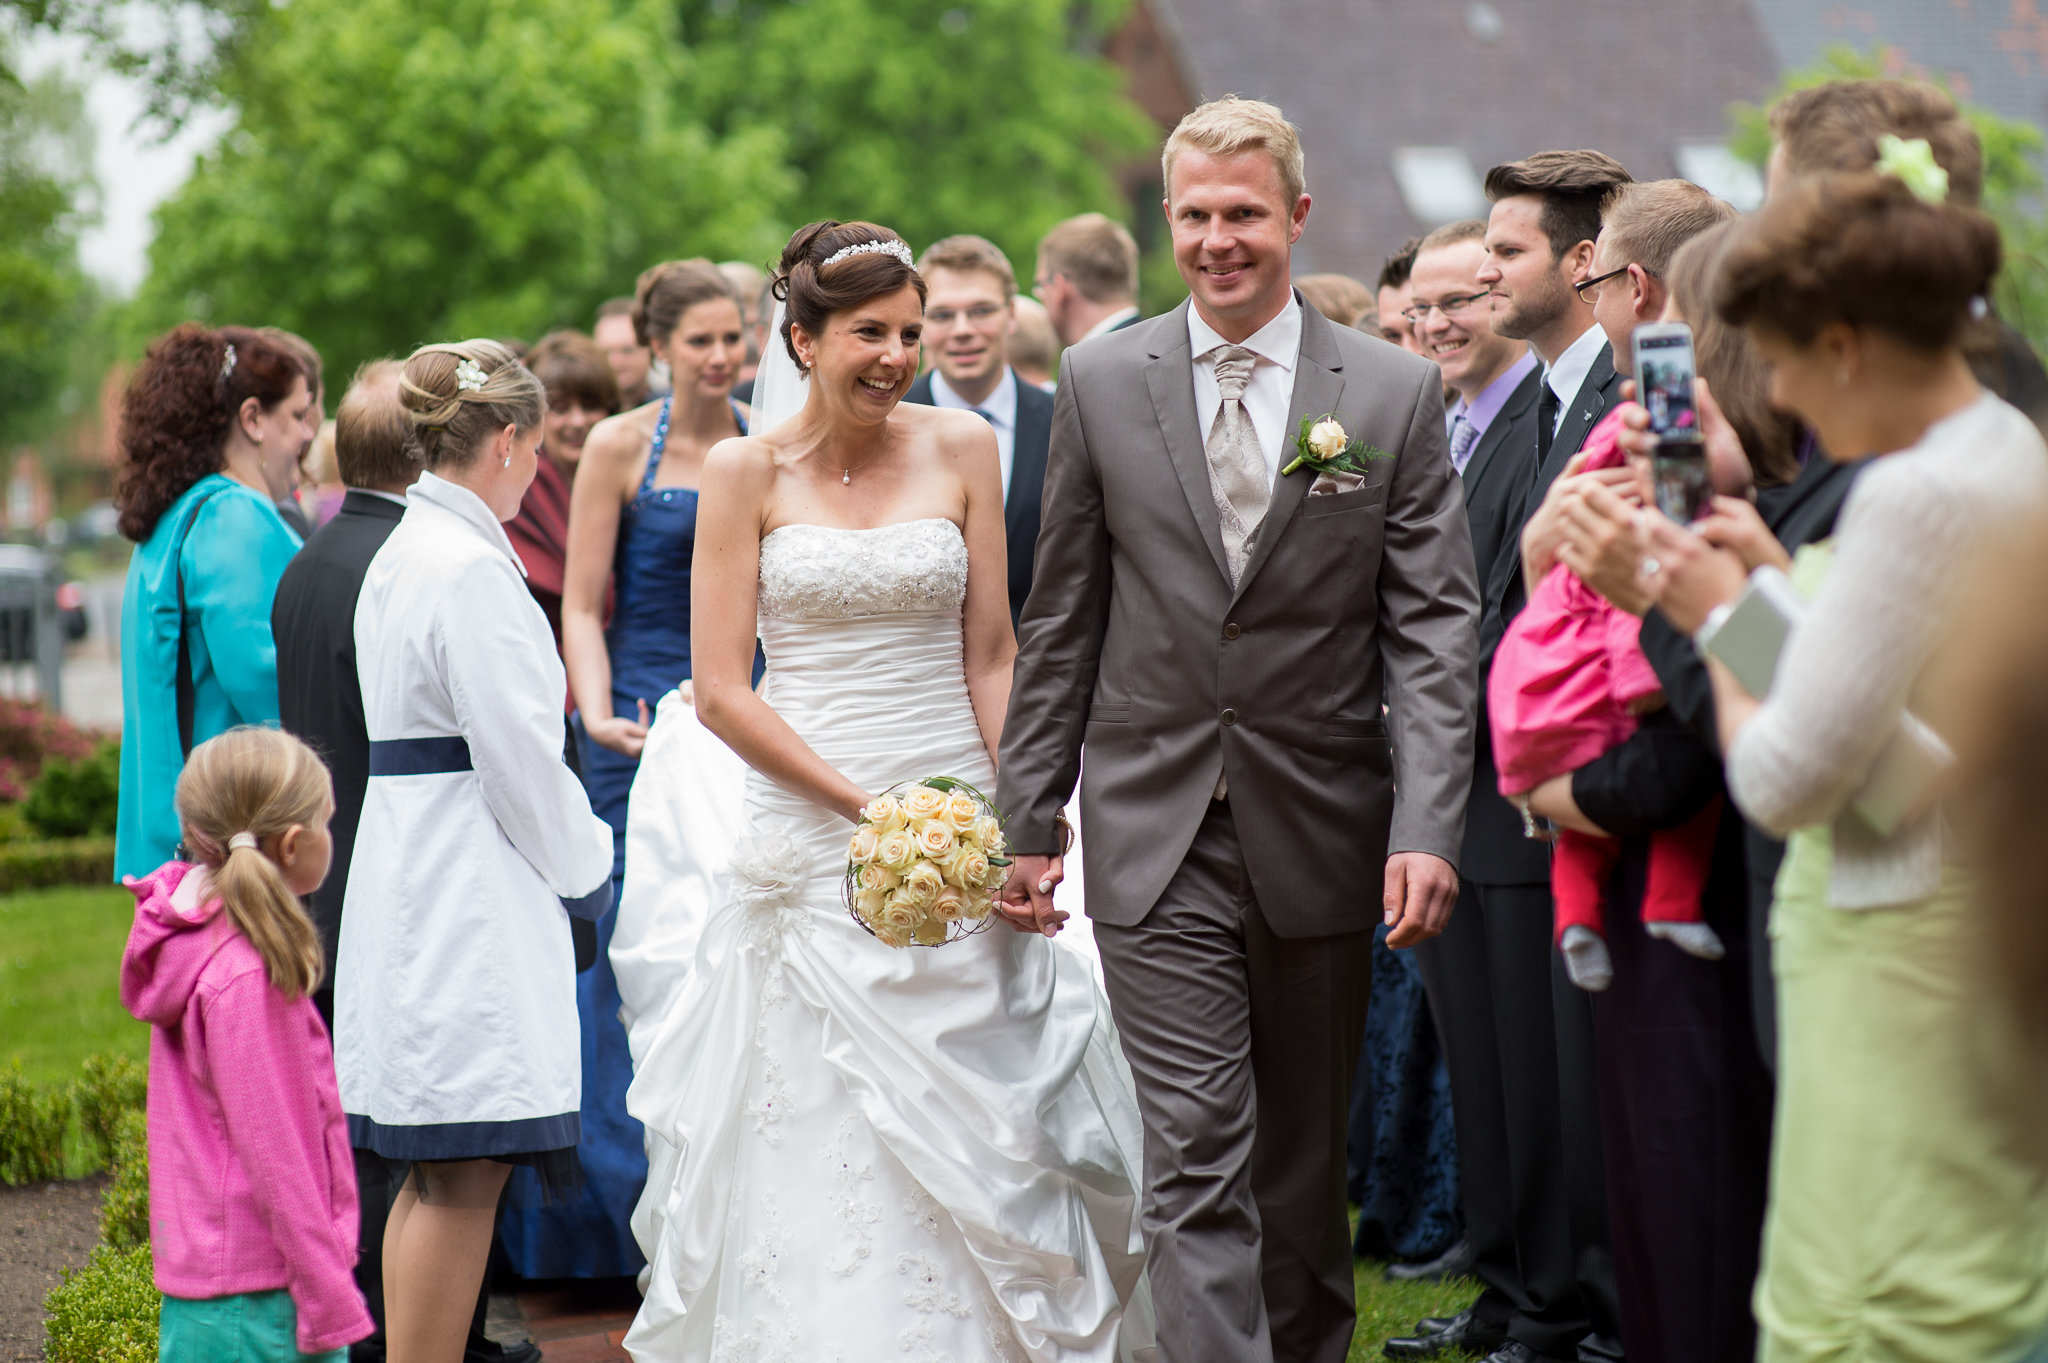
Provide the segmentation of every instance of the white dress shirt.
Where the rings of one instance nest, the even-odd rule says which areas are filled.
[[[1084,334],[1080,340],[1084,341],[1106,333],[1139,315],[1139,309],[1135,306],[1127,306],[1104,317]]]
[[[1257,356],[1253,372],[1241,400],[1250,417],[1266,461],[1269,481],[1276,481],[1287,441],[1287,425],[1293,393],[1293,376],[1300,352],[1302,313],[1299,301],[1292,298],[1275,318],[1240,344]],[[1213,356],[1204,358],[1206,352],[1229,343],[1201,318],[1198,308],[1191,303],[1186,312],[1191,344],[1193,384],[1198,422],[1205,447],[1222,400]]]
[[[378,489],[351,487],[350,491],[362,492],[368,495],[381,498],[403,507],[408,505],[407,497],[403,494],[396,494]]]
[[[1546,366],[1545,381],[1557,398],[1558,410],[1553,425],[1553,436],[1578,394],[1602,347],[1608,343],[1603,329],[1596,324],[1588,326],[1587,330],[1564,351],[1553,364]]]
[[[970,403],[951,388],[938,370],[931,371],[931,387],[934,406],[982,412],[989,418],[997,437],[1000,467],[1005,503],[1007,507],[1013,473],[1017,415],[1017,378],[1014,371],[1006,366],[1002,378],[986,400],[978,404]]]

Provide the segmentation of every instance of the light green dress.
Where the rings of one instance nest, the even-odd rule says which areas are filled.
[[[2048,1328],[2048,1177],[2018,1149],[1998,1095],[2025,1081],[2015,1040],[2001,1014],[1986,1005],[1969,929],[1966,878],[1950,865],[1934,898],[1890,908],[1847,911],[1829,905],[1832,830],[1821,825],[1794,833],[1779,875],[1770,926],[1779,999],[1780,1055],[1769,1204],[1755,1305],[1763,1363],[2008,1363]],[[1793,579],[1811,598],[1828,556],[1802,552]]]

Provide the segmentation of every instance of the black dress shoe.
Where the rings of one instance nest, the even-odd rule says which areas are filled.
[[[1476,1257],[1468,1240],[1462,1237],[1441,1254],[1427,1261],[1408,1264],[1389,1264],[1384,1271],[1385,1280],[1392,1282],[1410,1281],[1441,1282],[1450,1278],[1469,1276],[1476,1265]]]
[[[1398,1360],[1432,1359],[1455,1350],[1480,1352],[1496,1348],[1502,1344],[1502,1338],[1477,1322],[1471,1309],[1451,1318],[1428,1318],[1418,1323],[1416,1335],[1388,1339],[1381,1349],[1385,1357]]]
[[[1507,1340],[1486,1355],[1482,1363],[1565,1363],[1565,1361],[1551,1359],[1539,1354],[1529,1346],[1519,1341]]]

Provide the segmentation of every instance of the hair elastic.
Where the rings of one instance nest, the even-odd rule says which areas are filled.
[[[237,849],[245,848],[253,850],[260,850],[259,840],[253,832],[243,831],[235,834],[228,840],[227,847],[230,852]]]

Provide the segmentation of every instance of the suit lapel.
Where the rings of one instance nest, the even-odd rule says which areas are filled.
[[[1542,379],[1539,365],[1532,369],[1497,412],[1475,447],[1463,474],[1468,504],[1523,414],[1537,399]]]
[[[1011,538],[1020,534],[1027,515],[1038,509],[1033,499],[1013,495],[1016,489],[1037,486],[1042,488],[1049,436],[1050,411],[1025,393],[1028,386],[1019,377],[1017,384],[1017,413],[1013,436],[1012,466],[1009,487],[1006,491],[1006,531]]]
[[[1228,580],[1228,571],[1194,399],[1190,352],[1184,303],[1172,316],[1145,371],[1159,429],[1187,501],[1219,572]]]
[[[1337,411],[1345,385],[1340,373],[1344,364],[1329,322],[1314,307],[1303,300],[1301,344],[1287,423],[1284,428],[1280,465],[1283,470],[1293,457],[1292,439],[1305,415],[1317,417]],[[1290,476],[1277,478],[1267,511],[1256,535],[1236,595],[1240,598],[1268,557],[1317,477],[1305,468]]]
[[[1586,437],[1605,411],[1618,374],[1612,363],[1611,346],[1603,345],[1579,390],[1563,413],[1542,478],[1545,489],[1572,456],[1578,452]]]

